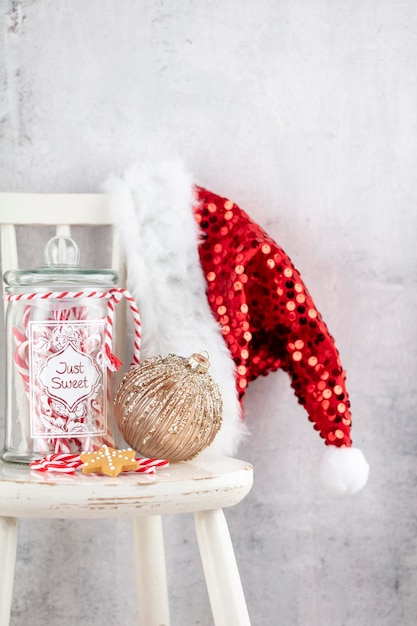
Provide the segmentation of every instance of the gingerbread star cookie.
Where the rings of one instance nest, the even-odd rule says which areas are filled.
[[[107,475],[114,478],[122,472],[134,470],[138,469],[139,463],[135,458],[135,451],[131,449],[118,450],[104,445],[101,448],[93,452],[83,453],[80,456],[81,461],[83,461],[82,472],[87,474],[90,473],[99,473]]]

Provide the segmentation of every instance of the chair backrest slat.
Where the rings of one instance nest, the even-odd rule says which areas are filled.
[[[110,199],[107,194],[55,194],[23,193],[0,193],[0,222],[18,224],[57,224],[88,225],[109,225],[113,223]]]
[[[12,224],[1,224],[1,253],[2,267],[3,271],[10,269],[19,269],[17,246],[15,226]]]
[[[61,225],[57,225],[56,228],[56,235],[58,236],[62,236],[71,237],[71,226],[68,224],[63,224]]]

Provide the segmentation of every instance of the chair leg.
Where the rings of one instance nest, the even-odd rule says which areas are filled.
[[[17,519],[9,517],[0,517],[0,624],[3,626],[9,625],[12,600],[14,575],[16,558],[17,540]]]
[[[139,612],[139,625],[144,626],[169,626],[170,622],[164,546],[162,520],[160,516],[133,518],[137,583],[138,602]]]
[[[205,511],[196,512],[194,517],[197,537],[215,626],[251,626],[243,590],[227,523],[222,509]]]

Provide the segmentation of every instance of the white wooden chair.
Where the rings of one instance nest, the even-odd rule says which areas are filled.
[[[252,486],[253,474],[251,464],[235,459],[223,457],[207,458],[171,465],[168,474],[145,486],[139,474],[129,474],[114,478],[100,477],[76,473],[73,477],[31,471],[29,467],[0,462],[0,625],[8,626],[11,612],[17,541],[17,523],[19,518],[133,518],[139,616],[141,626],[167,626],[170,622],[161,515],[193,512],[198,543],[215,626],[248,626],[250,622],[227,524],[222,509],[236,504],[248,494]],[[15,225],[55,225],[57,234],[69,236],[71,225],[111,225],[112,221],[108,197],[98,194],[24,194],[2,193],[0,197],[0,215],[2,271],[19,268]],[[124,281],[124,273],[117,241],[113,235],[113,250],[112,267],[118,270]],[[119,323],[117,333],[122,345],[125,328]]]

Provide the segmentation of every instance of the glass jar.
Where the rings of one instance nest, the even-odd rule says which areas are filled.
[[[7,305],[6,318],[6,358],[5,441],[1,456],[4,461],[25,463],[52,453],[78,453],[95,449],[104,444],[114,446],[114,423],[110,408],[110,374],[106,357],[106,321],[108,317],[109,290],[118,283],[118,273],[112,270],[86,270],[79,267],[79,252],[77,244],[70,237],[55,237],[47,243],[45,250],[46,265],[36,269],[7,271],[4,276]]]

